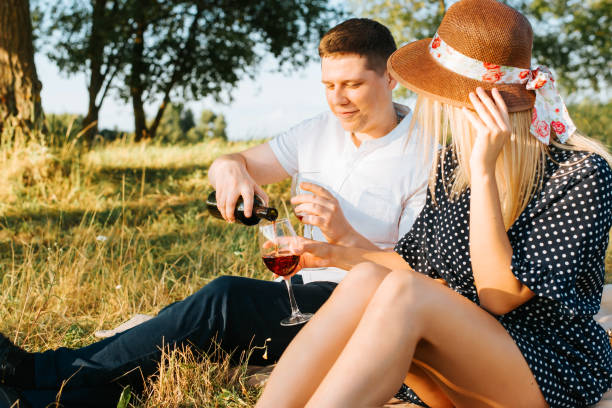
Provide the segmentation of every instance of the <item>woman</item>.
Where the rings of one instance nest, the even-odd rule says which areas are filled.
[[[257,406],[261,407],[367,407],[383,405],[404,382],[404,397],[420,405],[436,407],[580,407],[596,403],[612,384],[612,352],[606,332],[591,318],[599,309],[604,271],[603,261],[612,220],[611,157],[602,146],[576,132],[546,68],[530,69],[532,29],[522,14],[494,0],[461,0],[448,9],[435,37],[408,44],[391,56],[388,63],[392,75],[403,85],[418,93],[416,137],[436,136],[431,140],[444,146],[434,164],[426,205],[410,232],[396,245],[396,254],[303,241],[300,248],[305,265],[336,265],[353,269],[322,308],[293,341],[277,365]]]

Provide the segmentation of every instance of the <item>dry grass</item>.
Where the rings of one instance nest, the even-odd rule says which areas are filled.
[[[200,355],[189,348],[167,350],[163,353],[158,374],[150,378],[141,396],[135,396],[133,406],[141,408],[168,407],[249,407],[254,405],[259,395],[261,390],[247,384],[247,373],[245,364],[238,367],[232,366],[229,357],[222,352],[220,356],[213,357]]]
[[[219,275],[236,275],[268,279],[270,275],[259,260],[254,229],[223,223],[206,215],[203,200],[208,192],[207,169],[213,159],[224,152],[241,150],[251,144],[213,141],[196,145],[167,147],[119,141],[99,146],[89,151],[70,141],[52,148],[35,137],[3,141],[0,146],[0,309],[0,330],[28,350],[37,351],[61,346],[78,347],[93,343],[95,330],[111,328],[137,313],[154,314],[167,304],[188,296]],[[244,367],[230,370],[229,360],[221,359],[221,363],[197,356],[192,349],[171,351],[165,354],[159,374],[149,381],[146,392],[139,398],[133,397],[129,405],[136,407],[241,407],[253,405],[260,390],[247,386]],[[287,183],[266,187],[281,212],[287,199]],[[609,250],[606,260],[607,282],[612,282],[612,254]]]
[[[0,330],[28,350],[36,351],[63,346],[80,347],[94,342],[93,332],[110,328],[138,313],[154,314],[169,303],[185,298],[219,275],[236,275],[269,279],[270,275],[260,261],[255,241],[255,229],[226,224],[208,216],[203,201],[208,192],[207,169],[213,159],[222,153],[247,148],[250,143],[228,143],[216,141],[181,147],[167,147],[118,141],[87,151],[72,143],[50,149],[35,139],[24,139],[0,146],[0,270]],[[253,403],[257,390],[246,389],[239,374],[227,375],[227,366],[204,359],[204,364],[194,364],[189,351],[168,353],[161,375],[153,380],[149,392],[134,406],[245,406]],[[271,196],[286,200],[287,184],[268,186]],[[169,399],[167,391],[177,386],[182,388]],[[176,397],[185,400],[180,405]]]

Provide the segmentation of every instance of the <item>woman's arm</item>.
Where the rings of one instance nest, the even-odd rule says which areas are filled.
[[[496,89],[492,91],[493,101],[481,88],[477,88],[476,94],[471,93],[470,98],[477,114],[464,108],[465,113],[477,131],[477,135],[470,159],[470,229],[469,236],[471,260],[474,280],[481,306],[492,313],[500,315],[509,312],[534,296],[533,292],[518,280],[511,271],[512,249],[505,229],[495,174],[495,165],[501,149],[510,135],[510,123],[505,103]]]
[[[310,240],[298,237],[296,243],[295,253],[301,255],[301,267],[326,267],[331,266],[349,270],[354,266],[363,262],[374,262],[391,270],[400,269],[412,269],[400,255],[393,251],[385,251],[378,249],[368,249],[330,244],[323,242]]]

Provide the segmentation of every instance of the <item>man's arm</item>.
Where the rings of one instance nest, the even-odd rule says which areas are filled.
[[[209,182],[216,191],[218,208],[224,219],[230,222],[234,222],[234,209],[239,197],[242,196],[245,206],[245,215],[250,218],[253,204],[253,196],[258,195],[267,203],[268,197],[260,186],[280,181],[289,176],[276,157],[268,142],[240,152],[224,155],[216,159],[212,164],[208,172]]]

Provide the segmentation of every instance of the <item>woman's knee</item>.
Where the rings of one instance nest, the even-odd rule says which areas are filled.
[[[371,296],[382,282],[389,271],[388,269],[384,268],[377,264],[369,262],[363,262],[353,267],[346,276],[340,283],[334,292],[344,292],[350,295],[364,294]]]
[[[429,297],[427,293],[429,286],[425,280],[427,278],[409,270],[394,270],[389,273],[380,284],[372,301],[372,306],[384,310],[390,308],[397,310],[404,310],[412,314],[420,312],[424,310],[428,301]]]

